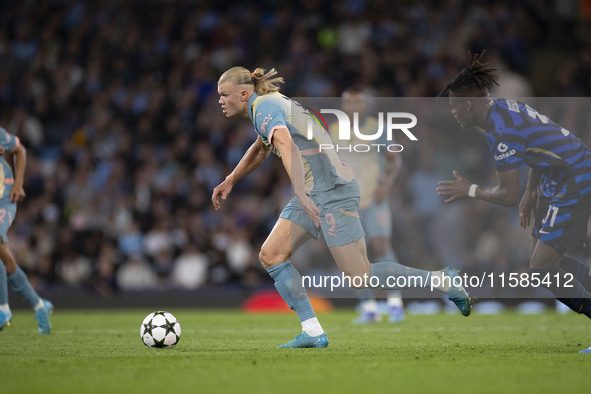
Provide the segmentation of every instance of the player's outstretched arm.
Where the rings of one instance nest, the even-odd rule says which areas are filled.
[[[519,201],[519,168],[506,171],[497,171],[498,184],[493,187],[486,187],[475,185],[466,178],[462,176],[454,169],[453,174],[456,180],[446,180],[438,182],[440,186],[436,189],[438,195],[449,197],[443,202],[448,203],[464,199],[470,196],[470,189],[472,189],[473,197],[495,204],[503,206],[515,206]]]
[[[304,172],[301,154],[296,144],[292,140],[289,131],[286,127],[280,127],[274,133],[273,140],[273,144],[280,153],[283,165],[290,178],[295,195],[303,208],[318,228],[321,222],[318,209],[313,202],[307,195],[305,191]]]
[[[212,201],[215,211],[221,209],[221,200],[225,200],[231,191],[232,187],[240,180],[260,166],[270,153],[270,149],[265,146],[260,137],[258,137],[256,141],[251,145],[233,171],[228,175],[224,181],[213,190]]]

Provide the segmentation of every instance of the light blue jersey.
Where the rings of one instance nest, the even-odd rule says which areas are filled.
[[[12,189],[14,182],[14,178],[12,169],[5,160],[4,156],[0,156],[0,236],[3,242],[7,242],[7,232],[15,217],[16,213],[16,203],[10,201],[10,192]],[[13,151],[20,143],[18,137],[15,136],[7,132],[4,128],[0,127],[0,143],[6,152]]]
[[[255,94],[249,100],[249,115],[255,126],[256,131],[266,146],[279,156],[279,152],[273,146],[273,133],[280,127],[287,127],[293,141],[301,152],[305,179],[305,189],[320,211],[321,223],[320,228],[315,227],[311,219],[302,208],[295,196],[281,212],[280,217],[297,224],[306,230],[312,237],[318,238],[322,232],[328,247],[338,246],[355,242],[365,236],[358,214],[359,198],[359,189],[352,169],[342,162],[334,150],[320,150],[320,144],[333,144],[327,131],[314,122],[309,122],[310,116],[307,110],[298,103],[279,93],[270,93],[262,96]],[[308,138],[308,127],[311,127],[311,139]]]
[[[310,122],[312,133],[312,138],[308,140],[308,131],[310,116],[308,111],[297,102],[277,92],[260,96],[255,93],[249,100],[249,115],[255,127],[257,133],[261,138],[264,144],[271,148],[274,153],[279,156],[279,152],[272,146],[273,134],[278,127],[285,126],[289,131],[292,139],[301,152],[304,170],[306,192],[312,194],[332,189],[337,185],[343,185],[350,182],[355,178],[352,169],[341,161],[334,150],[320,150],[320,144],[333,144],[327,131],[314,122]]]
[[[0,156],[0,204],[7,200],[9,201],[9,197],[14,181],[12,169],[5,160],[4,156]],[[0,127],[0,143],[6,152],[11,152],[20,143],[18,137],[15,136],[7,132],[4,128]]]

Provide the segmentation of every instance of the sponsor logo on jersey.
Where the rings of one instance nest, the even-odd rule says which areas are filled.
[[[500,154],[498,155],[494,155],[494,159],[497,161],[503,160],[516,154],[516,150],[514,149],[509,150],[509,149],[508,145],[501,142],[501,143],[498,144],[497,149]]]

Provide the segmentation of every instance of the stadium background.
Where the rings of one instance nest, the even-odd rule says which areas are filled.
[[[99,1],[49,0],[41,1],[0,2],[0,124],[19,137],[29,151],[24,200],[9,235],[11,248],[38,291],[61,306],[134,305],[153,302],[144,296],[165,291],[170,300],[185,306],[237,306],[250,292],[273,286],[258,262],[258,250],[292,192],[279,161],[272,159],[236,186],[222,213],[214,213],[210,201],[211,191],[235,165],[255,137],[249,121],[224,119],[217,103],[216,80],[230,66],[276,68],[287,81],[282,91],[291,96],[338,96],[345,86],[365,84],[381,97],[434,97],[466,62],[468,51],[488,50],[487,58],[501,68],[501,96],[587,97],[591,95],[591,2],[587,0],[549,1],[322,1],[283,2],[279,1]],[[420,148],[403,153],[404,169],[391,200],[394,211],[394,248],[403,264],[427,268],[451,265],[463,268],[502,269],[508,265],[525,267],[529,233],[518,230],[514,210],[473,202],[444,206],[434,192],[436,181],[450,177],[453,167],[479,183],[492,182],[493,167],[484,140],[467,135],[453,140],[435,131],[421,135]],[[576,133],[591,144],[591,117],[579,120]],[[11,294],[11,304],[22,305],[16,295]],[[327,260],[326,270],[334,270],[334,264]]]

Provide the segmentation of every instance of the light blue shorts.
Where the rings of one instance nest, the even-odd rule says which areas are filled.
[[[362,226],[366,233],[366,238],[369,239],[379,237],[391,238],[392,234],[392,216],[390,208],[387,201],[385,200],[381,203],[377,204],[373,204],[366,208],[359,211],[359,214]]]
[[[309,195],[319,210],[322,221],[320,228],[316,227],[310,218],[303,209],[295,196],[280,213],[280,217],[289,220],[305,229],[313,238],[318,239],[321,233],[323,234],[327,245],[331,247],[343,245],[352,243],[364,237],[365,233],[361,224],[358,212],[358,208],[360,197],[358,183],[354,180],[347,184],[338,186],[328,191]]]
[[[17,209],[17,204],[9,201],[7,197],[6,199],[0,200],[0,236],[3,242],[8,243],[7,232],[15,218]]]

